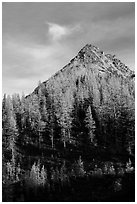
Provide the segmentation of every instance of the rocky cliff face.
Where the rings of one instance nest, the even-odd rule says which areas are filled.
[[[82,147],[83,143],[88,144],[90,143],[94,146],[102,146],[117,152],[128,151],[129,149],[133,151],[134,147],[134,78],[135,74],[129,68],[113,55],[109,54],[106,54],[98,48],[92,45],[87,45],[79,51],[78,55],[71,60],[69,64],[59,71],[47,81],[41,84],[34,90],[33,94],[42,94],[46,99],[46,106],[48,111],[52,110],[54,115],[61,130],[59,137],[63,143],[65,148],[70,143],[75,145],[81,143],[81,149]],[[57,138],[56,133],[54,133],[54,138]]]

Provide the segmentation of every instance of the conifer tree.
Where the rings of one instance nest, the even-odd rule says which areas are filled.
[[[96,126],[95,122],[92,116],[91,107],[90,105],[87,109],[86,114],[85,120],[86,126],[88,129],[88,133],[90,141],[92,144],[95,144],[95,140],[96,140],[95,136]]]
[[[83,153],[87,150],[87,146],[88,146],[90,141],[88,133],[88,127],[86,125],[86,106],[77,100],[77,98],[75,98],[74,107],[72,114],[73,119],[72,124],[72,136],[74,137],[78,147],[79,147],[80,151],[84,152]]]
[[[63,97],[61,109],[61,113],[59,121],[60,121],[61,131],[61,140],[63,143],[64,148],[66,148],[66,144],[70,142],[71,138],[70,137],[71,123],[72,119],[70,115],[69,105],[65,99],[64,97]]]
[[[13,164],[15,164],[16,154],[16,142],[18,135],[18,131],[17,127],[14,113],[13,108],[12,101],[10,96],[9,95],[6,99],[5,104],[5,111],[3,113],[3,128],[2,126],[3,130],[3,143],[4,147],[3,147],[5,152],[5,154],[7,150],[10,154],[9,157],[10,155],[10,160],[11,160]]]

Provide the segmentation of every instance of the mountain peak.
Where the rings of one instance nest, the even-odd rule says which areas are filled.
[[[132,71],[114,55],[110,54],[104,54],[106,53],[97,47],[91,44],[86,44],[78,53],[78,54],[74,59],[85,65],[90,63],[95,64],[99,66],[108,72],[116,73],[124,76],[125,77],[130,76],[134,74],[134,72]]]
[[[86,44],[70,62],[60,70],[54,74],[51,78],[45,81],[44,84],[48,83],[52,80],[50,79],[54,80],[59,77],[63,73],[64,76],[68,74],[69,73],[72,78],[73,74],[71,74],[73,71],[77,73],[77,74],[82,70],[86,72],[89,70],[93,70],[92,71],[100,74],[112,75],[115,77],[121,77],[126,79],[127,77],[127,80],[132,79],[136,76],[135,75],[134,71],[130,70],[127,66],[118,59],[117,59],[115,55],[109,54],[107,54],[103,51],[94,45],[92,44]],[[33,92],[37,92],[38,88],[36,88],[37,89]],[[82,69],[85,68],[87,69]]]
[[[99,48],[91,44],[87,44],[79,51],[78,55],[84,54],[88,54],[92,52],[96,52],[99,51]]]
[[[82,51],[86,51],[95,50],[99,50],[99,48],[92,44],[87,44],[80,50]]]
[[[102,63],[100,59],[100,57],[98,57],[104,53],[103,51],[102,51],[97,47],[91,44],[86,44],[78,53],[77,57],[76,58],[80,60],[80,62],[89,63],[89,62],[94,63],[100,62]],[[99,54],[99,56],[97,55]]]

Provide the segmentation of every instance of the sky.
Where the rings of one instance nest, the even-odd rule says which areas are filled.
[[[2,5],[2,92],[7,94],[22,93],[27,94],[31,93],[37,86],[39,81],[44,82],[64,66],[69,63],[70,60],[76,56],[80,49],[88,43],[97,46],[106,53],[116,54],[114,55],[133,70],[135,69],[135,4],[131,2],[107,2],[105,3],[93,2],[32,2],[3,2]]]

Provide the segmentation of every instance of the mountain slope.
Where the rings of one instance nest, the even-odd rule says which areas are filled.
[[[76,145],[81,143],[80,148],[86,149],[89,143],[95,146],[100,145],[113,151],[120,152],[126,149],[134,149],[134,76],[134,72],[132,71],[118,59],[110,54],[106,54],[98,48],[92,45],[87,45],[81,49],[76,57],[72,59],[68,65],[67,65],[48,80],[39,85],[34,91],[32,95],[43,95],[45,98],[45,102],[48,114],[52,112],[56,119],[57,123],[60,128],[59,140],[63,142],[64,147],[71,143],[71,144]],[[54,129],[53,137],[55,141],[57,136]],[[85,142],[85,145],[81,144]]]

